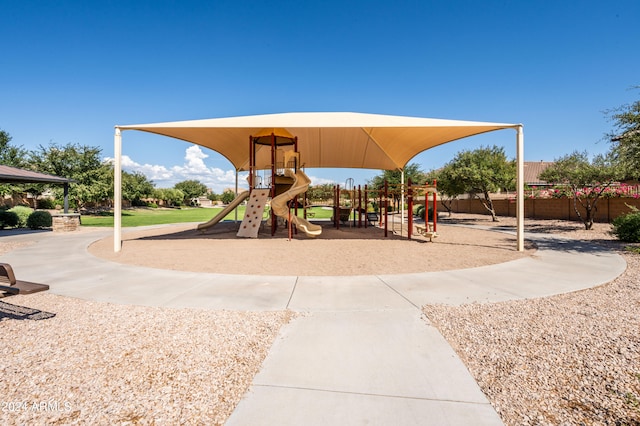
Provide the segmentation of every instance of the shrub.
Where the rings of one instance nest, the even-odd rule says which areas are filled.
[[[17,226],[20,227],[25,227],[29,216],[33,211],[34,210],[29,207],[23,206],[16,206],[9,210],[11,213],[11,211],[17,214],[19,221]]]
[[[42,211],[38,210],[40,211],[35,211],[29,215],[26,224],[28,228],[33,229],[39,229],[52,226],[52,218],[51,214],[47,211]]]
[[[53,199],[47,198],[42,198],[37,201],[37,206],[39,209],[43,209],[50,210],[55,209],[55,202]]]
[[[423,220],[425,220],[425,213],[428,215],[429,221],[433,221],[433,209],[431,208],[427,209],[424,205],[420,205],[416,211],[416,215],[420,217]]]
[[[636,243],[640,242],[640,211],[636,210],[636,211],[615,218],[612,223],[613,228],[612,233],[620,240],[626,242]]]
[[[6,227],[17,227],[19,223],[19,219],[18,215],[14,212],[5,210],[0,210],[0,229],[4,229]]]

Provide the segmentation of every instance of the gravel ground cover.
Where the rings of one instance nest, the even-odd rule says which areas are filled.
[[[56,315],[51,318],[40,320],[21,318],[20,308],[0,307],[0,425],[134,424],[176,425],[181,424],[222,425],[248,388],[282,325],[288,322],[294,314],[290,312],[241,312],[159,308],[108,304],[63,297],[45,293],[26,296],[15,296],[2,300],[13,305],[24,306]]]
[[[604,244],[620,252],[627,262],[627,270],[614,281],[597,288],[545,298],[486,304],[471,304],[459,306],[429,305],[423,307],[424,313],[446,338],[465,363],[505,423],[511,425],[640,425],[640,255],[626,250],[625,245],[614,241],[608,224],[596,224],[594,230],[587,231],[579,224],[557,221],[540,221],[526,220],[527,229]],[[468,216],[462,220],[466,223],[478,223],[476,218]],[[512,219],[503,219],[499,225],[511,225]]]
[[[3,299],[10,304],[29,308],[0,309],[0,424],[222,424],[245,393],[281,326],[294,318],[291,312],[237,312],[126,306],[86,301],[42,293]],[[605,245],[620,252],[629,265],[625,273],[612,282],[593,289],[541,299],[460,306],[428,305],[422,310],[456,350],[507,425],[640,425],[640,255],[627,251],[609,235],[610,225],[597,223],[591,232],[574,222],[526,220],[526,231],[546,232]],[[494,225],[484,216],[456,214],[442,223]],[[0,254],[26,244],[0,241]],[[516,226],[513,218],[501,218],[500,227],[508,228]],[[439,244],[439,250],[460,250],[456,244]]]

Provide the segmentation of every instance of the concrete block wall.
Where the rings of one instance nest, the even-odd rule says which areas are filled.
[[[563,198],[539,198],[535,199],[525,199],[525,217],[539,219],[579,220],[574,209],[573,199]],[[596,205],[595,221],[609,223],[618,216],[625,214],[631,211],[627,204],[640,209],[640,199],[630,198],[600,198]],[[452,212],[479,214],[489,214],[479,199],[462,199],[452,201]],[[502,199],[492,201],[498,216],[516,216],[516,200]],[[447,211],[440,200],[438,204],[438,211],[443,213]],[[585,212],[584,208],[578,202],[578,209],[584,217]]]

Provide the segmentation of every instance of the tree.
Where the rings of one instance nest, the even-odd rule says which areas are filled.
[[[28,166],[26,159],[27,159],[27,151],[20,146],[13,146],[11,143],[12,138],[9,133],[3,130],[0,130],[0,164],[14,167],[23,168]]]
[[[629,105],[625,105],[607,112],[614,121],[615,132],[607,135],[613,144],[612,152],[616,159],[624,169],[627,178],[639,179],[640,175],[640,100]]]
[[[472,151],[460,151],[453,160],[446,165],[438,183],[439,189],[443,188],[452,196],[467,193],[479,199],[483,205],[490,213],[494,222],[498,221],[490,194],[502,191],[515,189],[516,167],[514,160],[508,160],[503,148],[495,145],[491,147],[481,147]]]
[[[216,192],[209,192],[211,193],[207,194],[207,199],[211,200],[212,201],[219,201],[220,199],[220,195],[215,193]]]
[[[368,182],[368,186],[376,190],[380,190],[384,188],[385,179],[389,186],[397,188],[399,190],[391,192],[396,210],[398,210],[401,196],[400,188],[402,181],[402,171],[398,169],[394,170],[384,170],[382,174],[375,176],[372,180]],[[404,167],[405,185],[408,183],[409,179],[414,183],[423,183],[426,178],[425,174],[416,163],[411,163]]]
[[[178,183],[174,185],[174,188],[179,190],[184,193],[184,200],[185,204],[191,204],[191,200],[199,197],[207,192],[207,186],[200,182],[196,180],[187,180]]]
[[[453,200],[457,199],[458,196],[464,193],[466,188],[461,180],[455,179],[454,170],[451,165],[446,165],[438,170],[432,171],[427,174],[427,179],[431,181],[436,180],[437,182],[437,190],[441,197],[440,199],[441,203],[451,216]]]
[[[101,148],[70,143],[64,146],[60,146],[56,144],[51,144],[47,147],[40,145],[38,149],[30,153],[30,162],[37,171],[75,180],[69,186],[69,200],[79,209],[91,202],[99,202],[112,198],[113,194],[113,172],[110,164],[100,160]],[[57,198],[62,198],[62,189],[58,187],[52,188]]]
[[[597,202],[608,187],[624,176],[625,169],[616,159],[613,153],[596,156],[593,161],[589,161],[587,153],[575,151],[574,152],[555,160],[553,164],[543,171],[540,175],[540,179],[557,184],[565,185],[570,190],[573,200],[574,211],[584,224],[587,231],[591,229],[595,218]],[[578,208],[578,203],[584,208],[585,212],[584,218]]]
[[[308,199],[317,202],[325,202],[333,198],[334,196],[333,184],[321,184],[317,185],[309,186],[307,194]]]
[[[228,204],[230,203],[235,199],[236,195],[234,191],[230,189],[225,189],[222,194],[220,198],[223,204]]]
[[[154,190],[152,195],[155,199],[163,201],[170,206],[181,206],[185,197],[184,193],[180,190],[173,188],[158,188]]]
[[[123,199],[131,201],[133,205],[140,204],[142,199],[151,197],[154,192],[154,187],[153,182],[148,180],[146,176],[140,172],[130,173],[122,171],[122,195]]]
[[[9,133],[3,130],[0,130],[0,164],[20,168],[27,168],[28,164],[26,161],[27,155],[27,151],[20,146],[15,146],[11,144],[12,138]],[[14,201],[26,192],[30,192],[26,186],[22,184],[0,184],[0,196],[11,195],[14,199]]]

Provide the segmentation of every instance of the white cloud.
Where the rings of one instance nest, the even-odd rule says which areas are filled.
[[[129,172],[139,172],[143,174],[159,188],[173,187],[177,183],[186,180],[198,180],[217,193],[222,193],[226,188],[235,188],[235,172],[233,169],[229,170],[224,170],[214,167],[208,167],[204,161],[208,156],[196,145],[192,145],[185,150],[184,164],[168,168],[162,165],[142,164],[138,163],[126,155],[122,155],[122,169]],[[247,173],[240,173],[238,179],[238,183],[240,187],[247,187],[246,180]],[[114,162],[112,158],[107,158],[106,161]]]
[[[216,193],[221,193],[226,189],[235,187],[235,170],[231,169],[227,170],[207,166],[205,162],[209,155],[203,152],[198,145],[192,145],[185,149],[184,164],[167,167],[163,165],[141,164],[126,155],[122,155],[122,169],[128,172],[138,172],[143,174],[159,188],[166,188],[173,187],[176,183],[187,180],[198,180],[204,184]],[[335,184],[336,180],[309,175],[313,185],[328,184]],[[248,173],[243,172],[238,175],[238,184],[240,188],[248,188],[247,179]],[[113,162],[113,158],[106,158],[106,161]]]
[[[333,179],[329,179],[308,175],[310,176],[308,176],[311,181],[311,185],[336,184],[336,181]]]

